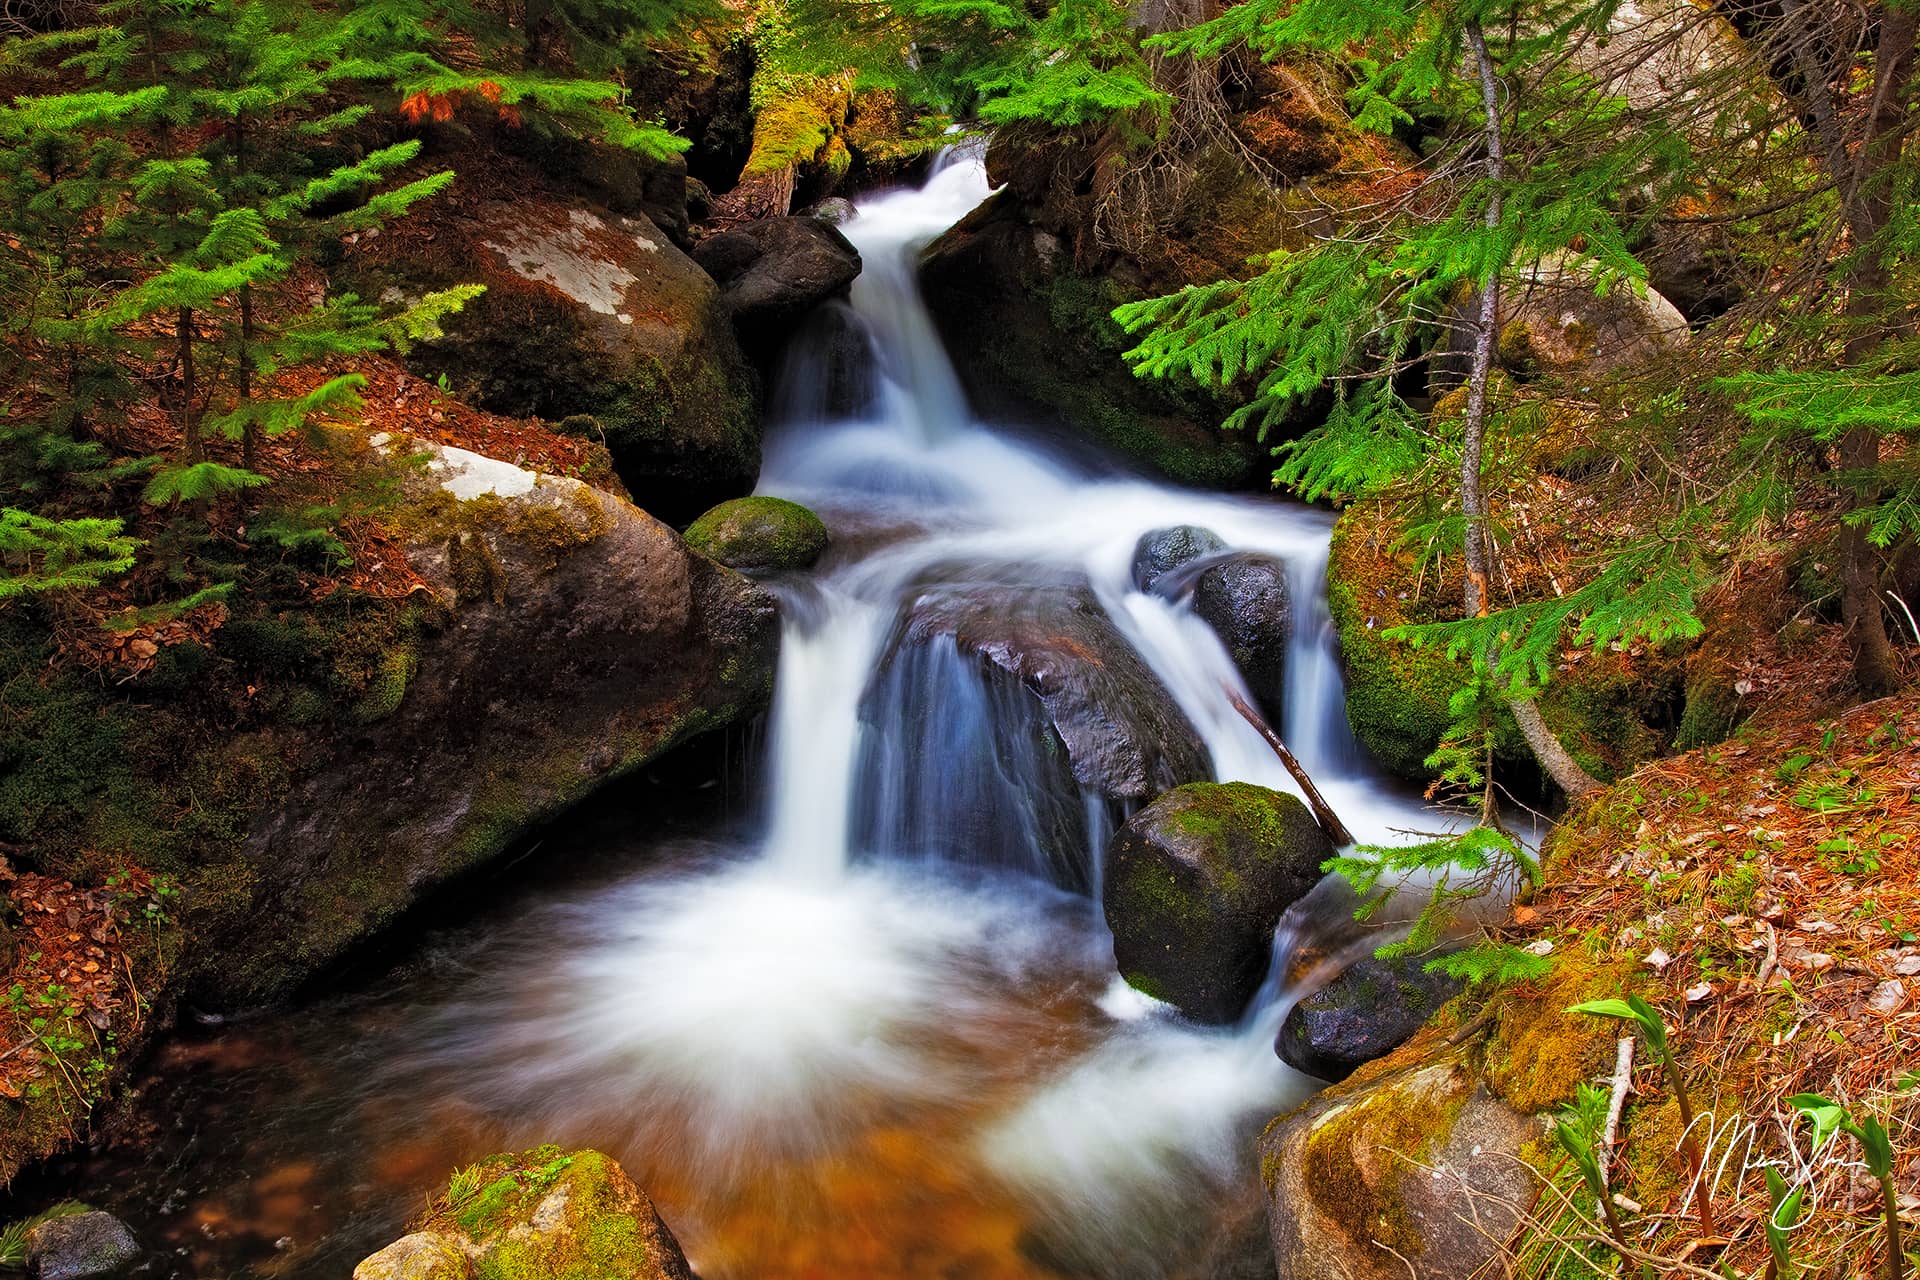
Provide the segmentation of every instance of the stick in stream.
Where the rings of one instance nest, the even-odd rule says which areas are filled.
[[[1354,838],[1329,805],[1293,754],[1260,714],[1230,687],[1226,692],[1233,706],[1262,736],[1300,786],[1317,820],[1337,847],[1355,844]]]

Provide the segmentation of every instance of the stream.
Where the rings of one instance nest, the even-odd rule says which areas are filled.
[[[529,887],[461,925],[428,935],[395,973],[278,1018],[177,1039],[139,1085],[133,1136],[71,1168],[77,1191],[119,1213],[163,1252],[146,1275],[336,1277],[399,1233],[455,1165],[495,1151],[547,1143],[607,1150],[648,1190],[706,1280],[827,1277],[1259,1276],[1266,1232],[1250,1137],[1317,1086],[1274,1056],[1273,1036],[1297,993],[1284,978],[1300,911],[1282,923],[1273,975],[1236,1027],[1197,1027],[1119,982],[1098,899],[1100,853],[1117,815],[1010,727],[1020,713],[949,640],[897,652],[901,608],[932,584],[1002,611],[1067,582],[1090,595],[1199,731],[1216,777],[1298,790],[1228,693],[1251,697],[1221,641],[1187,606],[1133,588],[1134,545],[1147,530],[1190,523],[1287,563],[1293,604],[1282,735],[1361,841],[1393,842],[1442,820],[1372,770],[1349,736],[1323,589],[1331,515],[1279,499],[1205,495],[1135,478],[1081,452],[975,420],[916,288],[918,250],[988,196],[984,166],[964,149],[945,155],[923,188],[866,199],[844,229],[866,261],[850,297],[796,342],[774,404],[760,491],[809,504],[835,532],[835,550],[814,574],[776,582],[785,622],[775,699],[748,815],[669,830],[604,805],[548,834]]]

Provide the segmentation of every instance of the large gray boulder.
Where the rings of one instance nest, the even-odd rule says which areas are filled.
[[[1103,904],[1120,973],[1131,985],[1205,1023],[1230,1023],[1241,1017],[1269,969],[1274,929],[1286,908],[1312,890],[1334,848],[1305,805],[1293,796],[1249,784],[1207,782],[1175,787],[1132,816],[1112,839],[1106,854]]]
[[[1497,1257],[1536,1192],[1534,1176],[1522,1157],[1527,1142],[1545,1135],[1542,1126],[1497,1097],[1460,1060],[1443,1056],[1350,1088],[1329,1090],[1268,1127],[1258,1144],[1277,1274],[1293,1280],[1468,1280]]]
[[[1658,292],[1620,284],[1601,295],[1590,273],[1558,258],[1547,258],[1525,269],[1503,288],[1498,318],[1496,357],[1501,368],[1520,378],[1550,375],[1576,379],[1601,379],[1685,347],[1690,333],[1685,315]],[[1470,365],[1474,324],[1480,303],[1476,294],[1449,312],[1449,337],[1445,351],[1435,359],[1434,390],[1450,390],[1463,382]]]
[[[672,529],[620,498],[567,477],[541,475],[458,449],[375,437],[387,452],[428,457],[407,483],[405,556],[425,586],[411,597],[429,624],[380,662],[387,677],[349,723],[315,727],[306,740],[271,743],[274,754],[302,762],[305,772],[264,809],[246,838],[241,860],[260,874],[233,891],[254,895],[246,918],[272,924],[219,942],[228,949],[201,982],[221,1004],[269,998],[339,955],[435,886],[498,855],[533,826],[696,735],[758,712],[769,697],[778,642],[776,602],[746,578],[690,550]]]
[[[638,212],[623,215],[582,201],[503,187],[458,210],[429,201],[399,229],[353,235],[340,276],[367,296],[395,302],[455,284],[481,282],[487,291],[446,323],[445,337],[417,345],[408,356],[410,366],[431,380],[443,376],[460,398],[495,413],[547,419],[592,418],[591,433],[607,445],[630,492],[645,509],[672,521],[690,519],[714,503],[752,490],[760,463],[757,389],[715,282],[654,223]]]

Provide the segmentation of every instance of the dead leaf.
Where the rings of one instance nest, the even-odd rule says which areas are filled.
[[[1645,962],[1657,972],[1662,972],[1673,963],[1673,957],[1662,948],[1656,945],[1645,958]]]
[[[1703,982],[1685,990],[1684,997],[1688,1003],[1697,1003],[1710,997],[1715,993],[1715,989],[1711,983]]]
[[[1898,1012],[1905,1002],[1905,987],[1898,979],[1891,979],[1878,984],[1867,1004],[1868,1009],[1884,1016],[1890,1016]]]

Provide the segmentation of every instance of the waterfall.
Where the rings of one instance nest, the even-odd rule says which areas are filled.
[[[1437,819],[1374,775],[1348,736],[1323,587],[1331,516],[1295,503],[1194,492],[1116,474],[974,417],[917,288],[920,249],[989,194],[978,155],[949,154],[923,187],[864,200],[845,229],[866,263],[847,304],[822,309],[793,343],[775,397],[760,489],[812,506],[830,526],[835,545],[812,575],[776,580],[784,627],[758,821],[746,838],[638,863],[629,880],[538,911],[488,948],[474,975],[410,1023],[382,1092],[488,1116],[490,1149],[541,1142],[589,1143],[618,1153],[657,1197],[703,1275],[763,1279],[824,1273],[883,1274],[910,1251],[933,1273],[1057,1274],[1025,1258],[1030,1236],[1090,1276],[1155,1278],[1229,1205],[1258,1194],[1249,1156],[1257,1126],[1314,1087],[1275,1057],[1273,1037],[1289,1006],[1288,939],[1309,917],[1283,922],[1272,974],[1238,1027],[1197,1027],[1119,982],[1099,904],[1100,856],[1114,823],[1150,792],[1083,766],[1062,717],[1031,694],[1021,645],[1051,645],[1043,675],[1059,684],[1086,667],[1158,701],[1196,769],[1291,791],[1294,782],[1229,700],[1250,692],[1221,641],[1186,599],[1137,591],[1131,563],[1143,532],[1188,523],[1212,530],[1230,548],[1283,560],[1292,594],[1282,728],[1319,786],[1362,840],[1388,841]],[[848,1222],[886,1259],[865,1272],[809,1242],[835,1240]]]

